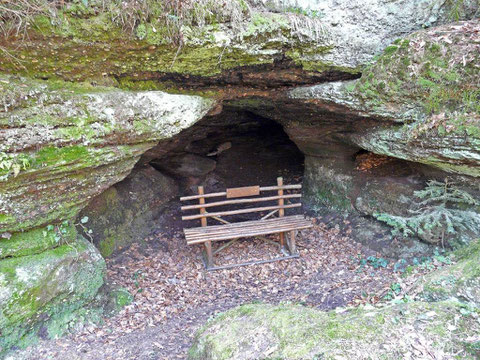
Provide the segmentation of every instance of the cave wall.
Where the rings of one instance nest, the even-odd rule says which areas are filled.
[[[90,238],[104,258],[111,257],[135,242],[141,242],[158,227],[157,223],[167,202],[176,197],[179,191],[177,183],[171,178],[163,174],[147,164],[135,167],[127,178],[111,187],[90,201],[87,207],[83,209],[79,216],[81,218],[88,217],[84,232],[85,237]]]

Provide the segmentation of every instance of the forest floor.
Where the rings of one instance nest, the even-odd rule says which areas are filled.
[[[168,234],[158,234],[147,239],[147,246],[142,248],[135,245],[114,259],[107,261],[108,276],[112,282],[128,289],[134,296],[134,301],[115,316],[105,320],[102,325],[87,325],[80,331],[57,340],[42,341],[36,345],[12,355],[12,359],[185,359],[196,332],[209,318],[240,304],[256,302],[274,303],[291,302],[328,311],[340,306],[353,306],[368,302],[375,302],[390,289],[391,284],[402,282],[401,274],[395,271],[393,263],[383,263],[380,255],[354,241],[337,227],[330,228],[319,218],[313,218],[314,228],[298,232],[297,241],[300,257],[296,259],[209,272],[205,271],[201,258],[201,246],[187,246],[181,232],[173,231]],[[272,243],[254,239],[243,239],[216,256],[216,265],[279,256],[279,248]]]

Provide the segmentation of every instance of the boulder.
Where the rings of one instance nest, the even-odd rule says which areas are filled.
[[[456,356],[475,357],[479,355],[477,336],[480,326],[474,315],[463,316],[466,307],[455,301],[433,303],[419,302],[375,308],[371,307],[325,312],[296,305],[281,305],[277,306],[264,304],[244,305],[220,315],[200,330],[189,353],[189,360],[200,359],[204,360],[235,359],[251,360],[258,359],[320,359],[324,358],[341,359],[370,359],[374,353],[376,358],[419,358],[422,353],[434,354],[439,358],[452,358]]]
[[[91,236],[85,217],[75,220],[82,209],[95,197],[128,175],[142,154],[163,139],[169,138],[202,118],[214,104],[212,100],[196,96],[172,95],[161,92],[126,92],[116,89],[53,81],[35,81],[30,79],[0,75],[0,314],[0,353],[36,334],[53,337],[61,333],[69,323],[76,320],[76,311],[87,312],[83,307],[90,303],[103,282],[105,264],[100,254],[93,245],[78,237],[75,225],[86,230],[85,235]],[[152,185],[150,202],[136,202],[138,213],[151,218],[156,207],[151,204],[156,195],[165,202],[176,192],[173,182],[151,169],[126,182],[135,188],[137,197],[150,195],[144,188]],[[119,220],[117,216],[132,215],[131,220],[141,229],[142,223],[132,213],[135,201],[128,192],[128,185],[110,190],[123,196],[103,219]],[[100,233],[97,241],[104,245],[99,247],[108,255],[130,237],[132,229],[115,237],[120,245],[110,245],[111,233]],[[91,222],[99,233],[104,224],[99,218]],[[124,222],[115,224],[120,228],[129,227]]]
[[[76,312],[92,301],[102,284],[105,270],[105,262],[93,245],[81,237],[71,236],[65,244],[36,254],[8,258],[0,260],[0,355],[6,352],[10,347],[19,343],[28,344],[36,334],[46,338],[54,338],[62,334],[70,322],[76,320]]]
[[[450,173],[480,177],[480,110],[478,106],[478,80],[480,76],[479,62],[480,44],[477,34],[480,28],[480,20],[466,22],[420,31],[396,41],[384,51],[377,61],[366,69],[359,80],[348,82],[338,82],[291,90],[291,98],[313,101],[320,107],[329,107],[337,116],[343,113],[348,116],[356,115],[357,119],[378,119],[375,125],[337,136],[349,143],[376,153],[428,165]]]

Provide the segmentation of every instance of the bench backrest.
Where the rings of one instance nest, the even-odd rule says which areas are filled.
[[[198,214],[182,216],[182,220],[193,220],[200,219],[201,226],[207,226],[207,219],[211,218],[223,223],[230,223],[221,217],[226,216],[269,211],[270,212],[261,218],[266,219],[276,214],[281,218],[285,213],[285,209],[301,207],[301,202],[295,203],[285,204],[285,200],[289,201],[296,199],[300,200],[302,185],[283,185],[283,178],[278,177],[276,186],[270,186],[266,187],[254,186],[234,188],[230,188],[223,192],[205,194],[202,186],[198,186],[198,195],[187,196],[179,198],[182,201],[198,201],[198,204],[182,206],[180,210],[184,211],[199,210]],[[242,208],[234,210],[214,211],[214,208],[229,205],[239,205],[259,203],[260,202],[275,202],[275,204],[255,207]],[[275,196],[265,196],[261,193],[276,191]],[[226,200],[219,201],[215,198],[226,198]],[[288,194],[283,193],[288,190]]]

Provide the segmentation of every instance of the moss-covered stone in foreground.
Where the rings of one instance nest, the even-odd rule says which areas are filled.
[[[105,262],[92,244],[79,237],[70,242],[39,254],[4,259],[0,260],[0,354],[9,350],[12,345],[25,344],[34,339],[37,333],[41,330],[42,336],[55,337],[61,334],[68,327],[68,323],[75,320],[76,312],[93,300],[103,281]]]
[[[189,359],[215,360],[228,359],[401,359],[410,354],[417,354],[415,349],[420,345],[421,349],[436,354],[443,354],[448,358],[461,358],[474,359],[477,354],[473,349],[475,344],[472,340],[480,330],[480,325],[477,320],[480,313],[477,309],[470,309],[457,302],[447,302],[431,303],[420,302],[408,304],[396,305],[378,309],[370,308],[349,310],[343,313],[325,312],[294,305],[244,305],[219,316],[198,333],[194,346],[189,351]]]
[[[426,353],[442,358],[455,359],[478,359],[480,352],[478,335],[480,331],[479,284],[480,241],[457,252],[459,260],[457,264],[444,268],[421,281],[419,301],[387,305],[377,308],[370,306],[326,312],[295,305],[244,305],[222,314],[205,325],[198,333],[188,359],[216,360],[231,359],[390,359],[419,358]]]

